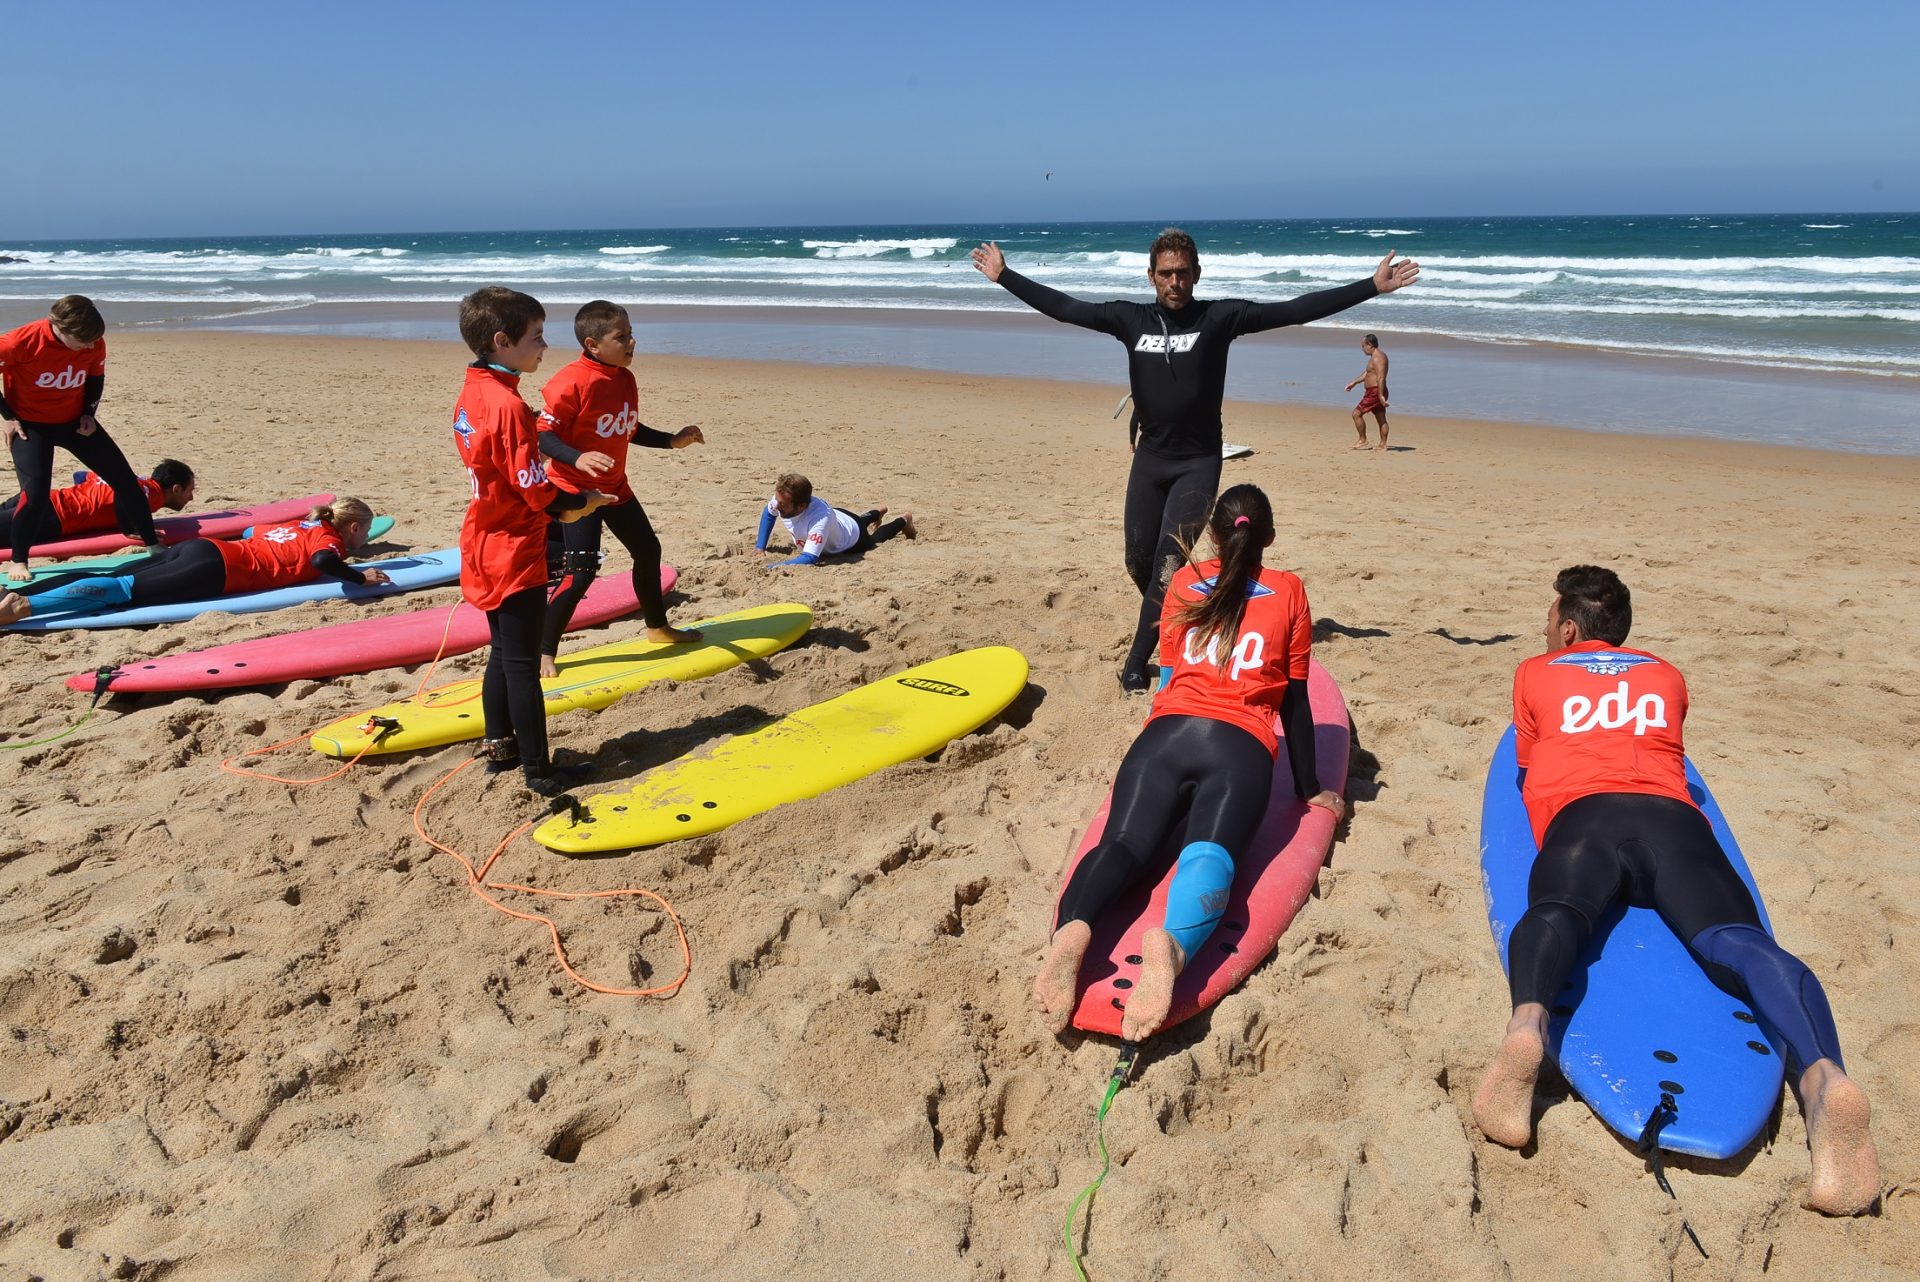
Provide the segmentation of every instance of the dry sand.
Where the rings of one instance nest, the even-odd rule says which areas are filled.
[[[1068,1278],[1062,1212],[1097,1167],[1092,1121],[1114,1046],[1040,1033],[1027,994],[1061,864],[1142,715],[1113,680],[1138,601],[1120,569],[1119,503],[1128,462],[1109,388],[870,370],[642,359],[646,419],[706,427],[706,448],[633,456],[635,482],[681,575],[676,620],[789,598],[816,610],[811,639],[770,662],[553,723],[557,746],[593,754],[615,780],[907,664],[978,643],[1012,643],[1032,660],[1032,687],[1005,717],[942,754],[683,845],[602,862],[568,862],[522,840],[500,872],[574,889],[638,883],[668,894],[690,926],[694,974],[670,1002],[595,997],[560,976],[542,930],[489,912],[410,830],[412,804],[460,752],[363,765],[338,782],[295,790],[223,774],[219,759],[405,693],[415,678],[395,671],[253,693],[123,699],[56,746],[0,755],[0,1279]],[[1093,1209],[1087,1265],[1094,1278],[1910,1278],[1920,1255],[1920,1101],[1913,815],[1920,730],[1920,462],[1397,417],[1394,455],[1353,454],[1343,413],[1231,405],[1227,435],[1259,450],[1224,475],[1265,485],[1280,515],[1274,560],[1302,573],[1316,611],[1316,654],[1344,686],[1358,730],[1352,817],[1312,900],[1270,961],[1210,1015],[1161,1039],[1109,1116],[1117,1167]],[[1615,565],[1637,593],[1636,642],[1677,660],[1695,686],[1689,741],[1741,834],[1780,934],[1827,982],[1854,1073],[1873,1097],[1888,1194],[1880,1215],[1832,1222],[1797,1208],[1807,1169],[1802,1121],[1789,1100],[1773,1141],[1731,1164],[1675,1163],[1675,1186],[1713,1259],[1699,1259],[1641,1161],[1556,1084],[1535,1151],[1509,1153],[1470,1134],[1467,1101],[1506,1018],[1475,858],[1480,787],[1517,661],[1536,650],[1553,571],[1575,560]],[[117,337],[106,421],[139,467],[172,453],[196,465],[205,506],[334,488],[401,515],[394,541],[423,550],[454,541],[466,490],[446,429],[464,353],[440,344],[161,334]],[[19,737],[57,732],[85,708],[59,680],[97,664],[347,617],[339,605],[151,630],[6,637],[3,725]],[[779,577],[762,572],[750,533],[775,474],[804,469],[829,501],[912,508],[925,532],[847,565]],[[579,965],[612,982],[671,973],[678,955],[654,912],[623,902],[560,911]],[[434,835],[476,854],[530,814],[524,792],[467,774],[428,816]],[[318,775],[320,758],[286,753],[277,764]]]

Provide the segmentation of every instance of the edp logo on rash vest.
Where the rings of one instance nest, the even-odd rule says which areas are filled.
[[[602,438],[631,437],[640,423],[636,410],[624,404],[618,414],[604,414],[598,417],[595,428],[596,435]]]
[[[71,365],[59,373],[45,372],[39,375],[35,381],[37,388],[68,390],[83,387],[86,381],[85,372]]]
[[[1166,335],[1144,334],[1138,340],[1133,350],[1137,352],[1163,354],[1170,350],[1174,353],[1186,353],[1191,351],[1197,342],[1199,336],[1198,332]]]
[[[1664,728],[1668,725],[1664,700],[1659,694],[1647,693],[1634,701],[1627,682],[1622,680],[1614,690],[1594,700],[1584,695],[1572,695],[1562,704],[1562,733],[1578,734],[1600,729],[1612,730],[1631,725],[1636,736],[1644,736],[1650,728]],[[1660,662],[1650,656],[1604,651],[1570,653],[1550,660],[1550,665],[1579,667],[1595,676],[1617,676],[1641,665]]]

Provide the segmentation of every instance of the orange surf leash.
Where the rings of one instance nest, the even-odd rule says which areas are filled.
[[[486,904],[510,918],[541,923],[547,928],[560,966],[570,978],[588,990],[610,996],[669,997],[676,993],[691,975],[691,951],[684,925],[668,901],[653,891],[638,887],[572,892],[487,880],[488,873],[510,844],[532,828],[539,820],[527,821],[507,834],[478,868],[463,854],[431,837],[424,828],[423,813],[432,796],[479,758],[469,758],[438,779],[423,795],[413,811],[413,828],[424,843],[458,860],[466,870],[468,888]],[[494,898],[488,891],[509,891],[572,900],[621,897],[643,897],[654,901],[674,926],[683,962],[682,971],[669,983],[649,988],[625,988],[602,985],[583,976],[571,965],[558,924],[547,916],[515,909]]]

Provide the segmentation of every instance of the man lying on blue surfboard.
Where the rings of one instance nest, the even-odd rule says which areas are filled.
[[[1524,802],[1540,852],[1529,876],[1529,908],[1510,933],[1508,970],[1513,1011],[1504,1039],[1472,1102],[1475,1121],[1487,1139],[1518,1148],[1533,1138],[1533,1093],[1547,1042],[1549,1009],[1607,910],[1619,901],[1656,910],[1717,985],[1748,1003],[1795,1075],[1813,1159],[1806,1206],[1831,1215],[1856,1215],[1870,1209],[1879,1194],[1879,1169],[1866,1094],[1845,1073],[1833,1018],[1821,985],[1804,963],[1780,947],[1763,927],[1755,903],[1687,789],[1681,731],[1687,708],[1687,687],[1679,671],[1654,654],[1623,648],[1631,623],[1631,594],[1611,569],[1576,565],[1559,573],[1545,631],[1546,652],[1522,662],[1513,679],[1513,718]]]

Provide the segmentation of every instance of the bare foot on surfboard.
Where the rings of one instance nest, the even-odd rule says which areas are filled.
[[[12,592],[0,593],[0,626],[11,625],[27,618],[31,613],[31,604],[28,597]]]
[[[1164,1025],[1170,1011],[1174,984],[1185,962],[1184,954],[1169,932],[1159,927],[1144,932],[1141,945],[1142,964],[1139,978],[1123,1014],[1121,1033],[1123,1040],[1138,1042],[1152,1036]]]
[[[680,644],[700,640],[703,634],[698,629],[682,629],[669,626],[660,628],[649,628],[647,636],[650,641],[667,644]]]
[[[1067,1030],[1078,994],[1078,973],[1091,939],[1091,928],[1084,922],[1074,921],[1062,926],[1055,932],[1034,984],[1034,998],[1043,1022],[1049,1031],[1057,1035]]]
[[[542,679],[552,678],[558,676],[557,662],[555,656],[544,655],[540,656],[538,676]]]
[[[1475,1121],[1485,1138],[1511,1148],[1522,1148],[1532,1139],[1534,1089],[1544,1057],[1544,1042],[1537,1025],[1516,1015],[1473,1099],[1472,1110]]]
[[[32,577],[32,573],[28,564],[21,562],[9,562],[6,568],[6,577],[8,581],[19,582],[29,581]]]
[[[1805,1207],[1828,1215],[1851,1216],[1869,1211],[1881,1193],[1878,1154],[1870,1132],[1870,1106],[1864,1091],[1836,1066],[1825,1060],[1809,1069],[1802,1079],[1802,1105],[1807,1124],[1813,1171],[1804,1203]]]

